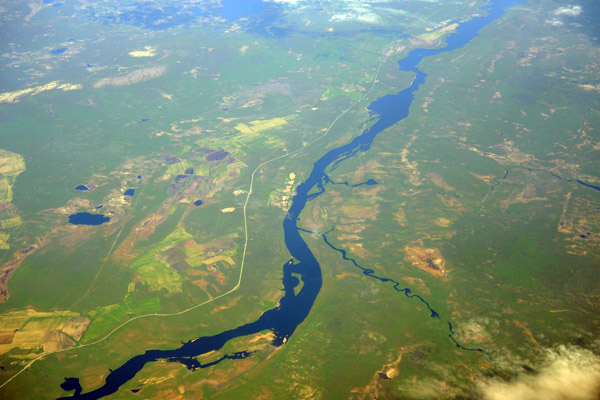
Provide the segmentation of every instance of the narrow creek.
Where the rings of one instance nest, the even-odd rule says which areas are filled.
[[[202,365],[194,357],[222,348],[231,339],[254,334],[268,329],[274,333],[273,346],[280,346],[284,344],[308,315],[322,287],[321,266],[300,234],[304,230],[298,227],[300,216],[308,201],[315,197],[311,190],[318,188],[322,194],[325,190],[325,184],[331,182],[327,175],[327,170],[335,169],[338,164],[360,152],[367,152],[378,134],[408,116],[414,98],[414,94],[425,81],[427,75],[416,67],[424,58],[461,48],[477,37],[480,29],[503,15],[506,9],[516,4],[518,0],[499,0],[480,8],[487,15],[474,18],[461,24],[446,38],[447,46],[440,49],[415,49],[397,63],[400,70],[415,73],[415,78],[410,87],[395,94],[386,95],[375,100],[368,107],[375,122],[349,143],[329,151],[315,162],[308,178],[297,187],[297,192],[283,222],[284,239],[291,259],[283,265],[283,277],[284,295],[277,307],[264,312],[258,320],[212,336],[201,337],[187,342],[177,349],[169,350],[149,350],[132,358],[109,373],[103,386],[83,394],[77,378],[67,378],[61,387],[68,391],[75,391],[73,396],[62,398],[89,399],[98,399],[114,393],[137,374],[146,364],[160,360],[183,363],[188,369],[207,368],[225,360],[251,357],[252,353],[244,351],[226,355],[214,362]],[[334,247],[323,234],[324,240],[335,250],[341,253],[344,259],[351,261],[367,275],[382,282],[393,282],[395,290],[402,292],[409,298],[414,298],[425,304],[430,312],[430,317],[440,319],[439,315],[424,298],[415,294],[408,288],[400,288],[398,283],[390,279],[375,276],[372,270],[360,266],[342,250]],[[450,338],[456,346],[465,350],[487,353],[481,349],[472,349],[461,346],[454,338],[451,322],[447,322]],[[300,282],[293,274],[300,275],[303,285],[298,293],[294,295],[294,289]]]

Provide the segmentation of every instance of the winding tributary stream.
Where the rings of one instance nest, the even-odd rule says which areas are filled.
[[[195,357],[221,348],[231,339],[269,330],[274,333],[273,346],[280,346],[284,344],[308,315],[320,291],[322,284],[321,266],[300,234],[304,230],[298,227],[299,218],[307,203],[315,195],[310,193],[315,187],[324,191],[324,185],[330,182],[325,171],[360,152],[366,152],[378,134],[408,116],[416,91],[425,82],[427,75],[416,67],[424,58],[461,48],[477,36],[480,29],[500,17],[506,9],[515,4],[518,0],[497,0],[481,9],[487,16],[474,18],[461,24],[446,38],[447,46],[440,49],[415,49],[398,62],[400,70],[414,73],[415,77],[410,87],[398,93],[381,97],[371,103],[368,108],[372,115],[374,123],[349,143],[329,151],[315,162],[308,178],[297,187],[297,192],[283,222],[285,243],[292,258],[283,267],[283,284],[285,293],[278,306],[263,313],[258,320],[212,336],[201,337],[187,342],[177,349],[169,350],[149,350],[132,358],[109,373],[103,386],[83,394],[77,378],[70,378],[61,386],[67,390],[75,390],[75,395],[67,398],[86,399],[98,399],[114,393],[137,374],[146,364],[160,360],[182,363],[191,369],[208,367],[227,359],[244,358],[253,355],[246,351],[224,356],[220,359],[207,365],[200,364]],[[361,267],[343,251],[332,246],[323,235],[327,243],[362,270],[364,274],[383,282],[393,282],[395,290],[403,292],[408,298],[416,298],[426,305],[432,318],[441,318],[422,296],[412,294],[411,289],[398,287],[399,283],[387,278],[375,276],[372,270]],[[482,349],[470,349],[462,347],[453,337],[452,324],[448,321],[449,337],[457,347],[485,353]],[[295,295],[294,288],[299,282],[292,274],[299,274],[303,283],[301,290]]]

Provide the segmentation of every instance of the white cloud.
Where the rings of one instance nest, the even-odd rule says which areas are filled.
[[[546,20],[546,23],[555,26],[562,26],[563,24],[563,22],[556,18],[553,18],[549,20]]]
[[[582,11],[582,10],[581,6],[577,5],[569,5],[569,6],[557,8],[553,13],[553,14],[558,16],[560,15],[571,16],[575,16],[579,15]]]
[[[522,375],[512,382],[498,381],[491,381],[481,384],[480,389],[485,400],[503,400],[507,399],[524,400],[598,400],[600,396],[600,357],[589,351],[580,348],[560,346],[557,350],[548,350],[542,366],[538,367],[539,372],[535,374]]]
[[[346,0],[344,8],[344,12],[340,12],[333,15],[329,20],[333,22],[354,21],[361,22],[371,24],[376,24],[380,23],[380,19],[379,15],[373,12],[370,4],[364,4],[367,3]]]
[[[343,22],[354,21],[366,23],[371,24],[377,24],[380,22],[380,18],[377,14],[370,12],[357,13],[351,12],[346,13],[342,13],[334,14],[330,19],[331,22]]]

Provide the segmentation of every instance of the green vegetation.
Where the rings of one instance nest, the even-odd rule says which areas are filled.
[[[138,302],[129,301],[128,299],[121,303],[114,304],[90,311],[88,315],[92,321],[91,325],[85,334],[85,341],[89,342],[94,340],[101,336],[118,323],[122,322],[128,317],[139,315],[151,314],[161,312],[160,299],[156,297],[144,299]]]
[[[85,392],[97,388],[109,370],[150,349],[175,349],[186,341],[223,332],[257,320],[263,312],[277,306],[282,296],[282,267],[289,259],[281,226],[296,190],[321,155],[350,141],[376,120],[366,107],[377,98],[408,88],[415,74],[399,71],[397,61],[415,48],[440,47],[456,22],[474,18],[483,2],[366,2],[357,8],[353,2],[271,3],[268,14],[233,22],[210,16],[218,4],[200,1],[202,20],[156,31],[136,18],[136,5],[125,8],[113,2],[87,4],[85,19],[79,6],[65,5],[69,19],[48,6],[31,15],[27,31],[15,26],[23,11],[7,4],[7,37],[20,51],[8,50],[3,67],[8,77],[0,93],[16,102],[0,104],[0,253],[0,366],[0,385],[44,351],[49,353],[0,390],[0,398],[32,399],[63,396],[63,377],[79,377]],[[240,351],[254,351],[251,357],[191,371],[174,362],[150,363],[115,396],[122,398],[435,398],[481,398],[479,382],[512,381],[532,370],[543,371],[543,355],[562,345],[597,352],[600,221],[598,191],[577,181],[600,187],[597,164],[599,144],[598,46],[582,33],[586,11],[558,26],[560,1],[524,2],[487,27],[464,48],[424,59],[418,67],[428,78],[416,93],[409,117],[381,133],[366,152],[361,151],[327,172],[333,183],[324,182],[325,192],[308,202],[297,225],[307,231],[327,234],[327,240],[361,265],[424,298],[442,317],[434,320],[423,303],[365,275],[326,244],[320,234],[301,233],[322,267],[323,286],[311,312],[282,348],[272,348],[268,331],[230,341],[221,350],[197,358],[203,365]],[[126,85],[94,88],[95,82],[158,67],[164,74]],[[74,226],[67,218],[76,211],[103,214],[111,220],[98,226]],[[76,90],[33,90],[59,78],[82,86]],[[457,349],[448,336],[448,322],[454,324],[454,338],[466,348],[482,348],[494,358],[493,364],[482,353]],[[130,57],[129,52],[151,46],[154,57]],[[41,16],[61,27],[40,29]],[[69,50],[60,56],[48,52],[65,45]],[[76,38],[75,43],[56,43],[62,36]],[[100,340],[97,344],[53,353]],[[366,100],[347,108],[368,92]],[[372,179],[378,184],[354,186]]]
[[[0,149],[0,203],[11,203],[13,196],[12,187],[18,175],[25,171],[25,163],[23,157],[20,155],[6,150]]]
[[[161,260],[161,253],[167,250],[177,243],[193,237],[181,227],[170,234],[162,241],[152,248],[145,254],[134,261],[129,267],[136,271],[141,277],[142,284],[146,285],[153,291],[159,291],[164,288],[170,293],[181,292],[182,288],[181,284],[182,280],[180,275]]]

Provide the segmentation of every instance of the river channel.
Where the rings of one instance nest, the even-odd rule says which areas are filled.
[[[134,377],[146,364],[160,360],[182,363],[190,369],[206,368],[225,360],[249,357],[253,354],[244,351],[227,355],[216,361],[205,365],[200,364],[195,357],[221,348],[231,339],[269,330],[275,335],[272,346],[280,346],[284,344],[308,315],[322,287],[322,277],[320,265],[301,235],[302,229],[298,227],[299,218],[307,203],[313,196],[309,193],[315,188],[321,189],[328,180],[326,171],[359,152],[366,152],[378,134],[408,116],[414,98],[414,94],[425,81],[427,75],[416,67],[424,58],[461,48],[477,36],[480,29],[498,18],[511,6],[516,4],[517,0],[498,0],[481,8],[485,16],[474,18],[459,25],[455,32],[446,37],[447,46],[440,49],[415,49],[397,63],[400,70],[414,73],[415,77],[410,87],[398,93],[381,97],[372,102],[368,108],[375,122],[349,143],[329,151],[314,163],[309,177],[297,187],[297,192],[283,222],[284,239],[291,259],[283,265],[283,277],[284,295],[277,307],[264,312],[258,320],[212,336],[201,337],[187,342],[177,349],[169,350],[149,350],[132,358],[109,373],[103,386],[83,394],[77,378],[69,378],[62,387],[66,390],[75,390],[75,395],[65,398],[88,399],[98,399],[112,394]],[[407,288],[403,292],[409,297],[416,297],[427,305],[432,318],[441,318],[420,296],[409,296],[411,290]],[[296,295],[293,288],[299,283],[293,274],[299,274],[303,283],[302,288]],[[461,347],[453,338],[452,324],[448,322],[451,339],[457,346]],[[378,278],[384,282],[391,280]],[[480,351],[481,349],[464,349]]]

